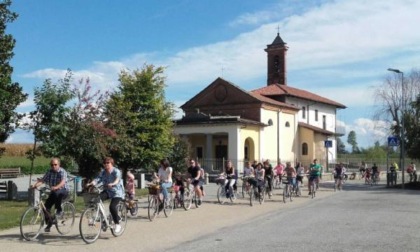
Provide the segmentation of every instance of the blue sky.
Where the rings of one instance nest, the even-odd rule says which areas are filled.
[[[13,79],[21,84],[30,99],[18,107],[19,113],[33,110],[33,92],[35,87],[40,87],[45,79],[61,79],[68,68],[75,72],[75,79],[90,78],[92,84],[103,90],[111,90],[116,86],[119,72],[123,69],[135,70],[142,67],[145,63],[166,67],[165,73],[167,78],[166,99],[179,106],[203,89],[219,76],[247,90],[252,90],[266,85],[266,45],[273,42],[279,27],[281,37],[289,46],[287,59],[288,85],[307,90],[345,104],[348,108],[337,113],[340,123],[346,126],[347,133],[351,130],[355,130],[360,147],[371,146],[377,140],[384,142],[388,134],[383,129],[386,122],[372,121],[374,109],[373,87],[381,84],[385,77],[391,75],[386,69],[392,67],[407,73],[420,65],[420,34],[417,27],[420,22],[420,1],[414,0],[276,0],[178,0],[146,0],[142,1],[132,0],[65,0],[21,1],[15,0],[11,9],[19,14],[19,18],[7,28],[17,41],[12,62],[14,73]],[[18,131],[7,140],[13,143],[32,142],[32,134],[22,131]]]

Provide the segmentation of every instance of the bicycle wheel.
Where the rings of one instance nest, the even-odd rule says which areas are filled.
[[[299,183],[296,183],[296,197],[300,197],[302,194],[302,192],[300,188]]]
[[[121,227],[121,231],[117,233],[115,230],[115,228],[111,228],[111,232],[113,236],[117,237],[122,235],[124,232],[126,228],[128,218],[126,205],[124,201],[120,201],[120,202],[117,207],[118,213],[118,215],[120,219],[119,224]]]
[[[166,217],[168,217],[172,215],[173,211],[174,203],[173,194],[171,193],[169,193],[168,197],[168,201],[167,203],[163,203],[165,204],[164,207],[164,213]]]
[[[226,193],[224,185],[220,185],[222,186],[219,186],[217,193],[217,197],[218,201],[220,204],[224,204],[226,200]]]
[[[246,180],[242,180],[242,184],[241,189],[242,189],[241,194],[242,194],[242,198],[245,198],[246,192],[246,186],[247,188],[246,182],[247,184]]]
[[[255,192],[253,187],[250,187],[248,192],[249,192],[248,194],[250,198],[250,206],[253,206],[254,196],[255,198]]]
[[[262,204],[264,203],[266,191],[266,190],[264,186],[261,190],[261,193],[259,195],[259,203]]]
[[[229,199],[232,203],[236,200],[237,196],[236,197],[237,193],[232,187],[229,187],[229,191],[230,191],[229,195]]]
[[[183,207],[186,211],[190,209],[192,205],[192,195],[190,191],[189,190],[185,190],[183,198],[181,195],[182,199],[182,203]]]
[[[148,217],[150,221],[153,221],[155,219],[159,212],[159,206],[157,196],[151,196],[149,200],[148,209]]]
[[[61,205],[62,209],[62,217],[57,217],[56,215],[57,221],[56,227],[58,232],[62,235],[68,234],[72,229],[75,221],[75,208],[73,204],[69,202],[65,202]]]
[[[316,188],[315,183],[313,180],[311,183],[311,198],[314,198],[315,196],[315,192]]]
[[[45,218],[44,214],[40,208],[36,207],[29,207],[24,213],[21,218],[20,223],[20,231],[22,238],[23,238],[28,241],[35,240],[40,233],[42,227],[45,222]]]
[[[79,231],[82,238],[85,243],[90,244],[95,242],[98,238],[101,233],[102,229],[102,225],[106,225],[102,215],[99,211],[99,208],[95,207],[89,207],[83,211],[80,218],[79,227]]]
[[[288,189],[289,193],[290,194],[288,194],[290,202],[294,201],[293,200],[293,197],[294,189],[293,185],[289,184],[289,191]]]
[[[134,200],[132,204],[132,207],[129,209],[131,216],[136,217],[137,217],[139,208],[138,204],[138,200]]]
[[[286,203],[286,199],[288,192],[289,188],[287,183],[284,187],[283,192],[283,202]]]

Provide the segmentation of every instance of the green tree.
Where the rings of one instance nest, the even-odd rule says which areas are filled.
[[[48,157],[60,157],[64,163],[65,168],[69,168],[69,164],[75,162],[77,165],[79,174],[85,177],[92,177],[101,168],[101,162],[105,156],[109,155],[108,144],[115,137],[115,133],[110,129],[106,128],[104,124],[105,119],[102,113],[108,94],[102,94],[98,91],[92,92],[91,86],[89,80],[81,80],[77,83],[73,83],[72,72],[68,71],[63,79],[55,83],[48,79],[44,82],[43,87],[35,89],[35,98],[36,110],[31,113],[32,121],[31,129],[33,129],[35,138],[34,151],[37,141],[42,142],[41,149],[43,154]]]
[[[352,153],[355,154],[359,153],[360,151],[358,147],[358,145],[355,131],[350,131],[348,135],[347,142],[347,143],[351,145],[352,149]]]
[[[23,116],[16,113],[15,110],[19,104],[27,99],[27,94],[22,93],[22,87],[19,86],[20,83],[12,82],[13,67],[10,65],[10,61],[14,55],[13,50],[16,42],[12,35],[6,33],[7,24],[15,21],[18,16],[17,13],[10,11],[11,0],[4,0],[0,2],[0,143],[5,142],[9,135],[14,132],[15,128],[18,124],[18,120]]]
[[[116,159],[118,164],[124,171],[128,168],[144,168],[150,170],[155,169],[161,159],[168,157],[171,152],[173,146],[174,140],[172,133],[173,129],[172,117],[173,113],[173,105],[165,101],[164,93],[165,79],[163,76],[163,68],[150,65],[146,65],[140,70],[136,70],[132,72],[124,71],[120,72],[118,91],[112,94],[108,103],[105,113],[108,119],[107,123],[107,127],[114,129],[117,136],[114,142],[110,145],[112,156]]]
[[[405,135],[407,140],[405,145],[406,149],[407,156],[413,159],[420,160],[420,151],[419,153],[420,147],[420,95],[418,95],[414,101],[409,104],[406,115],[404,123],[405,123]]]
[[[407,100],[408,101],[412,101],[416,100],[416,96],[420,93],[420,70],[412,69],[408,74],[404,74],[404,78],[402,80],[402,74],[393,72],[386,76],[382,84],[375,87],[374,92],[375,105],[378,108],[374,116],[374,120],[380,120],[388,122],[391,126],[389,130],[391,135],[401,136],[402,122],[403,118],[410,117],[414,115],[407,114],[414,111],[407,109]],[[410,121],[405,122],[405,128],[410,127]],[[405,146],[410,145],[407,142],[408,136],[404,140]],[[402,115],[403,107],[406,107],[404,114],[408,115]]]
[[[336,139],[337,143],[337,153],[340,154],[346,154],[348,153],[345,148],[346,148],[345,145],[341,139],[342,138],[337,137]]]
[[[168,158],[174,171],[176,172],[185,173],[187,169],[187,162],[191,147],[189,141],[179,136],[175,136],[175,142],[173,146],[172,150]]]

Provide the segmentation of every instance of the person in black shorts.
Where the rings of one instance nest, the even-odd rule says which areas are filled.
[[[195,160],[191,159],[190,162],[190,166],[187,171],[191,180],[191,182],[194,187],[194,189],[199,200],[198,201],[198,205],[200,206],[202,202],[202,192],[200,188],[201,182],[200,184],[201,171],[199,166],[197,166]]]

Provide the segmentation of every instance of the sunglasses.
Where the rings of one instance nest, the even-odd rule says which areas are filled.
[[[112,162],[104,162],[104,164],[110,164]]]
[[[51,164],[51,166],[58,166],[58,164]]]

